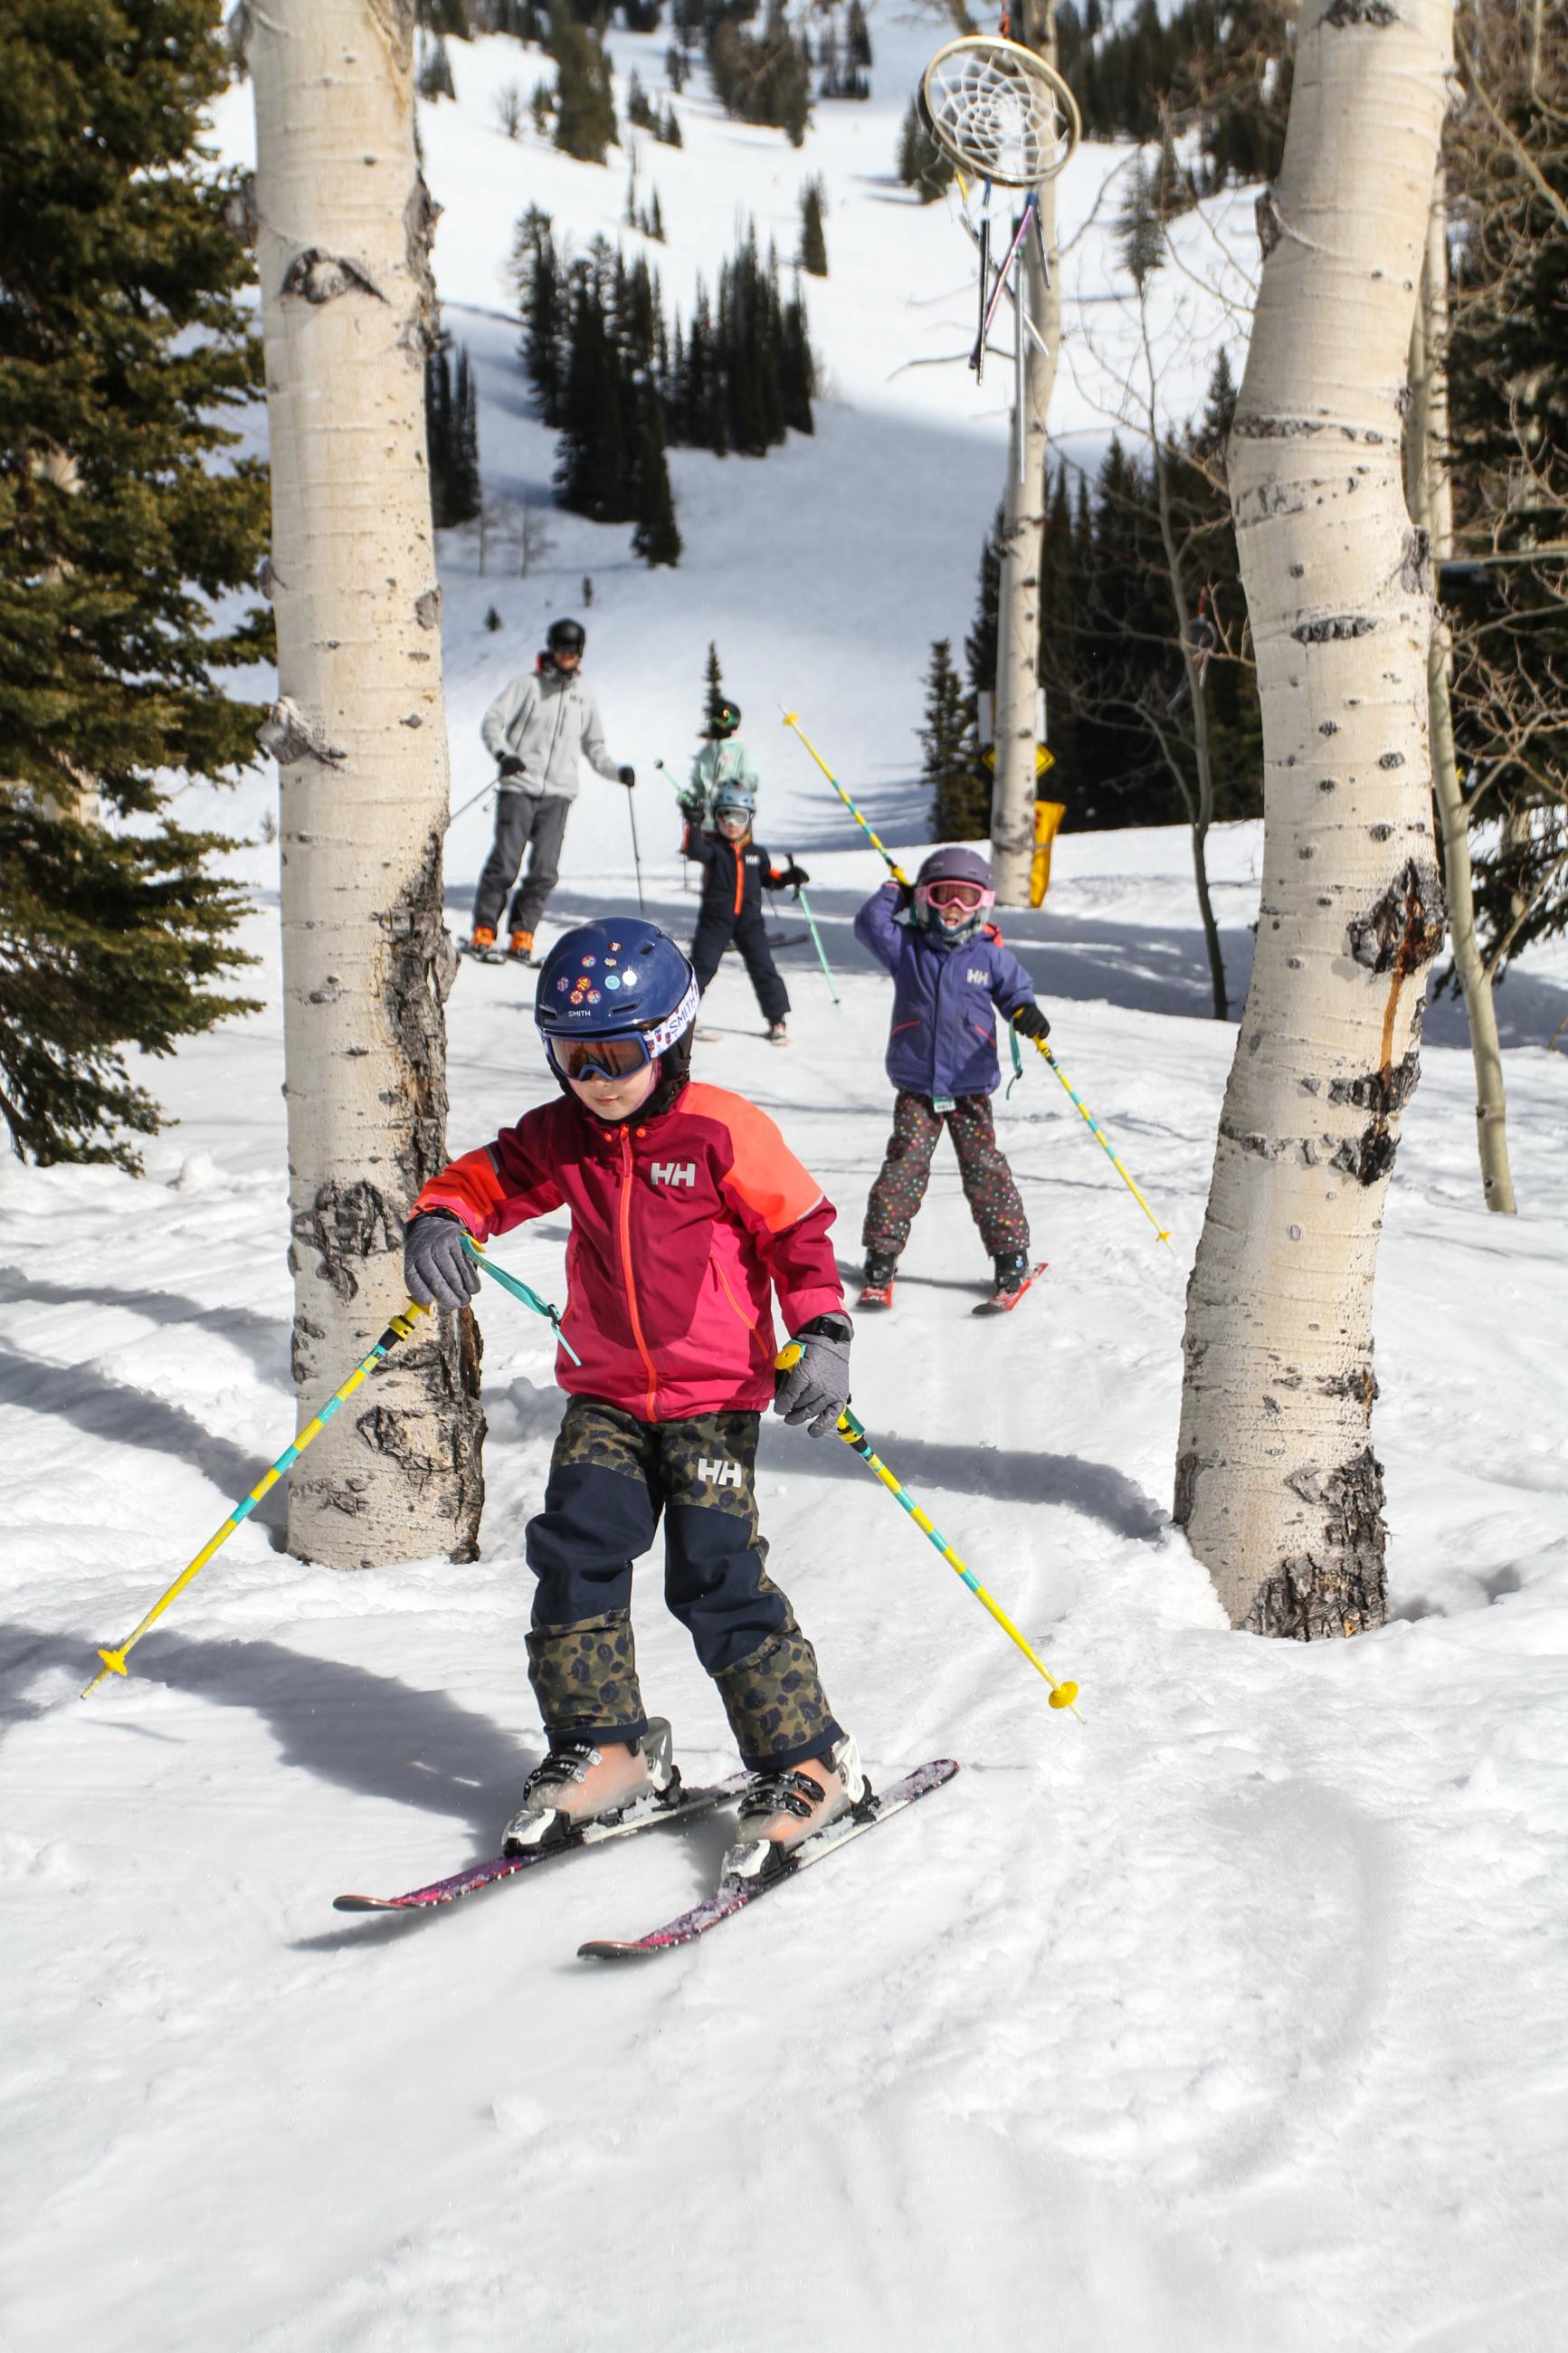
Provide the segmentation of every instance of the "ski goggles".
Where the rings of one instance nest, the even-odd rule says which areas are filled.
[[[970,881],[959,879],[946,879],[918,886],[917,896],[921,902],[939,911],[954,910],[967,913],[974,913],[994,902],[994,893]]]
[[[644,1037],[635,1032],[616,1037],[575,1039],[551,1039],[551,1058],[563,1076],[570,1080],[594,1078],[615,1082],[633,1075],[652,1059]]]

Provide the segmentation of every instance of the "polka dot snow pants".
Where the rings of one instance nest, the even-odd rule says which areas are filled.
[[[902,1091],[896,1096],[893,1126],[883,1165],[868,1196],[862,1239],[868,1253],[896,1261],[901,1253],[927,1189],[935,1146],[945,1124],[958,1158],[963,1189],[987,1253],[993,1258],[1029,1252],[1029,1229],[1023,1204],[1006,1159],[996,1142],[990,1099],[981,1094],[958,1098],[950,1111],[937,1112],[930,1098]]]

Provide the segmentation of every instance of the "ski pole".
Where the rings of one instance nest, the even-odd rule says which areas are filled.
[[[663,774],[676,794],[679,803],[682,797],[682,789],[672,772],[661,758],[655,758],[654,766]],[[683,857],[682,876],[683,893],[689,892],[689,866]]]
[[[798,884],[795,888],[795,895],[804,914],[834,1003],[837,1007],[841,1002],[820,934],[803,889]]]
[[[409,1297],[393,1317],[372,1348],[250,1491],[119,1647],[98,1651],[103,1665],[79,1694],[85,1700],[112,1673],[127,1675],[126,1657],[267,1494],[289,1472],[337,1411],[397,1344],[410,1336],[416,1318],[430,1311]],[[465,1244],[481,1269],[551,1324],[574,1363],[580,1361],[561,1330],[559,1313],[525,1284],[489,1262],[469,1237]]]
[[[1074,1709],[1079,1694],[1077,1683],[1055,1679],[1029,1642],[873,1449],[863,1424],[847,1407],[836,1422],[837,1434],[865,1462],[1050,1686],[1048,1704],[1054,1709]],[[803,1354],[800,1343],[792,1341],[774,1360],[777,1370],[789,1371]]]
[[[251,1490],[118,1648],[99,1650],[103,1665],[79,1694],[85,1700],[112,1673],[125,1676],[128,1654],[276,1483],[283,1478],[335,1413],[395,1345],[410,1335],[416,1318],[429,1311],[407,1298],[368,1353]]]
[[[639,915],[646,915],[646,910],[635,807],[632,794],[632,787],[628,787],[628,807],[639,909]]]
[[[823,759],[816,748],[800,727],[796,714],[784,711],[782,723],[794,731],[808,753],[886,863],[893,878],[906,888],[911,888],[910,879],[879,839],[868,820]]]
[[[467,811],[496,791],[500,781],[499,777],[492,780],[449,815],[443,830],[447,830]]]
[[[1037,1038],[1032,1040],[1053,1071],[1079,1113],[1154,1228],[1158,1240],[1175,1254],[1169,1229],[1161,1229],[1157,1218],[1141,1189],[1067,1078],[1059,1063],[1046,1040]]]

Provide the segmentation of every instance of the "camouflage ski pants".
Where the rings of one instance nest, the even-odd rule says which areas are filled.
[[[1028,1221],[1006,1158],[996,1144],[991,1102],[984,1094],[959,1097],[949,1111],[937,1111],[929,1098],[901,1090],[896,1096],[893,1126],[883,1165],[868,1196],[862,1237],[867,1252],[896,1261],[901,1253],[927,1189],[935,1146],[945,1124],[957,1155],[963,1192],[986,1250],[993,1258],[1029,1251]]]
[[[636,1740],[647,1725],[636,1667],[630,1609],[634,1560],[649,1550],[664,1517],[666,1604],[690,1632],[701,1664],[716,1683],[743,1762],[754,1769],[822,1756],[841,1735],[818,1679],[816,1658],[784,1593],[768,1577],[753,1493],[760,1415],[738,1410],[652,1424],[603,1401],[573,1397],[556,1440],[542,1512],[528,1524],[525,1556],[538,1581],[528,1642],[531,1680],[551,1737]]]

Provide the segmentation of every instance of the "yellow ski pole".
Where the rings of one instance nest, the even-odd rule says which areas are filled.
[[[837,1434],[869,1468],[1050,1687],[1048,1704],[1055,1709],[1075,1709],[1079,1686],[1072,1681],[1058,1682],[1029,1642],[871,1446],[864,1426],[848,1408],[837,1419]],[[799,1342],[791,1342],[775,1358],[775,1368],[787,1373],[803,1354]]]
[[[1046,1040],[1037,1038],[1032,1040],[1053,1071],[1079,1113],[1154,1228],[1158,1239],[1175,1255],[1170,1231],[1160,1227],[1158,1219],[1137,1184],[1068,1081]]]
[[[884,860],[893,879],[907,888],[911,888],[910,879],[879,839],[868,821],[823,759],[820,754],[799,725],[796,714],[784,711],[782,722],[795,733],[848,810]]]
[[[373,1346],[346,1379],[268,1471],[118,1648],[100,1650],[98,1654],[104,1663],[79,1695],[88,1698],[111,1673],[125,1676],[127,1654],[153,1626],[321,1432],[327,1422],[397,1343],[410,1335],[416,1318],[429,1311],[408,1298]]]

